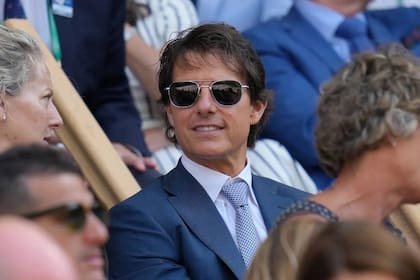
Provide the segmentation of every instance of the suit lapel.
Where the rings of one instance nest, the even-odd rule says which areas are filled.
[[[283,195],[281,195],[281,185],[275,184],[274,185],[272,181],[268,182],[262,178],[253,176],[253,189],[261,211],[266,227],[268,231],[272,228],[272,226],[276,221],[279,214],[287,207],[294,202],[294,199]]]
[[[332,47],[312,25],[299,13],[295,7],[292,7],[290,13],[285,17],[283,22],[285,30],[297,41],[305,48],[312,53],[327,65],[334,73],[342,66],[344,62],[334,50]]]
[[[210,198],[202,187],[185,169],[180,162],[178,166],[163,179],[163,187],[169,194],[168,199],[185,223],[198,238],[211,250],[226,263],[238,279],[242,279],[246,269],[239,251],[236,246],[234,241],[222,218]]]
[[[383,23],[374,17],[369,13],[365,13],[365,14],[368,24],[368,26],[369,34],[375,45],[377,47],[381,45],[386,44],[393,42],[398,42],[400,39],[391,33],[390,32]]]

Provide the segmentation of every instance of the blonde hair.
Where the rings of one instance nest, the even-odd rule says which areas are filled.
[[[23,86],[29,81],[33,80],[37,72],[37,66],[44,63],[43,56],[41,50],[35,41],[35,40],[26,33],[19,30],[0,25],[0,92],[1,96],[7,95],[14,96],[19,95]]]
[[[320,221],[310,220],[302,220],[297,219],[284,222],[278,225],[270,232],[268,237],[262,244],[255,255],[254,260],[247,273],[246,280],[282,280],[284,279],[291,280],[295,279],[301,258],[308,245],[313,235],[320,231],[324,223]]]
[[[301,258],[298,274],[296,279],[300,280],[321,279],[326,280],[335,279],[336,276],[347,271],[360,273],[369,271],[382,272],[393,276],[401,280],[415,280],[420,279],[420,259],[400,240],[380,225],[369,223],[365,221],[349,221],[343,222],[328,223],[316,234],[312,238],[313,241]]]

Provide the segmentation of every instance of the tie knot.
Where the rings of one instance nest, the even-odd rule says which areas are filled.
[[[248,186],[246,182],[241,180],[239,181],[230,183],[223,186],[223,192],[226,197],[232,204],[235,208],[235,209],[247,204],[247,198]]]
[[[367,34],[367,28],[366,23],[361,20],[354,18],[346,18],[338,27],[335,34],[339,37],[345,38],[346,39],[350,39],[354,37],[362,36],[366,36]]]

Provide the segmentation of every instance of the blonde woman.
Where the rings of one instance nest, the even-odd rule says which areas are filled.
[[[367,279],[384,280],[415,280],[420,279],[420,261],[418,257],[398,239],[380,226],[371,223],[361,222],[345,222],[343,223],[332,223],[326,224],[322,230],[311,238],[310,244],[302,257],[298,272],[297,280],[310,280],[314,279],[331,280],[363,280]],[[283,278],[286,279],[295,279],[293,278]]]
[[[317,221],[296,220],[287,221],[280,226],[278,226],[271,231],[268,237],[262,244],[256,254],[254,260],[247,273],[246,280],[292,280],[296,278],[297,271],[303,254],[309,245],[311,239],[324,225],[324,223]]]

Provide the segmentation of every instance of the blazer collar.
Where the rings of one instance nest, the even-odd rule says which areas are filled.
[[[201,186],[185,169],[179,161],[176,168],[163,178],[163,189],[170,194],[168,199],[175,209],[195,235],[227,265],[238,279],[243,279],[246,269],[245,265],[232,237],[217,209],[205,191]]]
[[[365,12],[369,34],[375,45],[375,46],[379,46],[384,44],[388,44],[392,42],[397,42],[401,39],[397,37],[391,33],[390,32],[383,23],[376,18],[370,13],[369,12]]]
[[[291,198],[281,194],[281,185],[277,184],[273,184],[273,181],[257,176],[253,176],[253,187],[256,198],[259,204],[260,209],[267,229],[270,230],[275,223],[277,219],[279,214],[295,201]]]
[[[179,161],[176,168],[163,177],[163,188],[169,195],[168,199],[187,225],[201,241],[221,259],[228,266],[238,279],[243,279],[246,268],[239,252],[231,235],[213,202],[201,186],[185,169]],[[280,194],[280,185],[275,184],[271,181],[261,177],[253,176],[253,189],[261,210],[262,215],[267,229],[270,229],[275,222],[280,211],[293,202],[291,198],[285,197]]]

